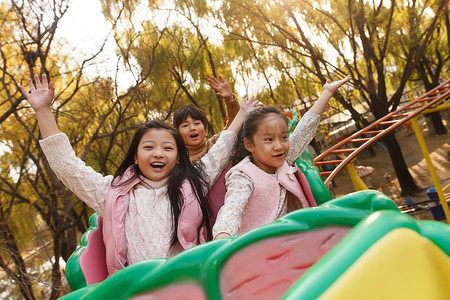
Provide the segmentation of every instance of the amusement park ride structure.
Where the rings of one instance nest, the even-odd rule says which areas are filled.
[[[431,176],[437,192],[447,220],[450,220],[450,212],[447,204],[445,200],[444,192],[449,186],[442,188],[431,160],[421,131],[418,125],[417,120],[420,115],[450,108],[450,79],[440,85],[398,109],[377,120],[370,125],[343,139],[333,146],[319,155],[314,160],[314,165],[317,167],[328,165],[336,165],[332,171],[323,171],[319,174],[325,178],[324,182],[327,188],[331,191],[331,183],[335,176],[346,166],[350,173],[356,190],[367,189],[360,178],[352,175],[356,174],[355,169],[352,162],[362,151],[409,121],[411,121],[417,138],[425,159]],[[339,160],[325,160],[333,154],[343,158]],[[349,148],[347,146],[354,143],[360,144],[358,148],[353,147]]]

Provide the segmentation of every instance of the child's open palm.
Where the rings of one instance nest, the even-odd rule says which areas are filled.
[[[236,133],[237,134],[238,134],[246,117],[249,113],[251,111],[263,105],[262,104],[259,100],[258,100],[253,97],[249,99],[247,99],[247,95],[245,95],[245,96],[241,98],[240,107],[240,109],[235,118],[228,128],[227,131],[231,131]]]
[[[336,81],[332,82],[331,81],[330,79],[327,80],[323,87],[323,90],[328,92],[333,93],[342,85],[346,83],[350,80],[351,80],[351,76],[349,74],[348,76],[341,80]]]
[[[29,93],[22,85],[20,88],[22,92],[36,113],[41,109],[50,107],[53,100],[55,90],[54,86],[52,82],[48,83],[46,76],[43,73],[42,78],[42,84],[38,75],[34,75],[35,85],[29,77],[27,81],[30,91]]]
[[[217,80],[214,76],[212,77],[207,79],[208,83],[216,92],[216,94],[224,99],[231,99],[232,95],[232,90],[228,83],[221,77],[223,76],[218,76]]]
[[[241,99],[240,108],[242,112],[243,112],[245,116],[247,116],[249,112],[257,108],[262,106],[262,103],[253,96],[251,98],[247,100],[247,95],[246,95]]]

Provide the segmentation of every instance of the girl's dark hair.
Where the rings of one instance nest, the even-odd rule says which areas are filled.
[[[200,229],[205,226],[207,233],[207,240],[212,240],[211,219],[211,209],[206,197],[203,192],[202,186],[208,185],[204,175],[199,164],[192,165],[189,159],[188,152],[181,136],[178,131],[161,121],[157,120],[152,120],[138,127],[133,137],[129,148],[125,158],[114,175],[112,186],[125,185],[137,177],[143,175],[139,168],[135,163],[135,155],[137,154],[138,146],[143,135],[151,129],[161,129],[169,131],[175,140],[178,152],[178,162],[169,174],[168,183],[168,191],[172,213],[174,228],[172,234],[172,247],[178,240],[177,235],[178,221],[184,201],[181,193],[180,188],[184,180],[187,179],[191,186],[196,196],[201,208],[203,215],[203,219],[201,224],[198,229],[198,238],[200,235]],[[133,166],[134,174],[129,180],[116,184],[116,179],[124,174],[130,166]]]
[[[205,129],[208,128],[208,122],[205,113],[199,107],[194,105],[195,104],[189,104],[184,107],[181,108],[176,111],[175,112],[173,118],[173,126],[175,129],[179,129],[180,124],[183,122],[190,116],[192,119],[201,121],[205,128]]]
[[[272,113],[278,115],[288,123],[287,117],[281,110],[276,107],[272,106],[264,106],[253,110],[248,114],[240,131],[238,141],[236,148],[236,151],[234,155],[234,164],[236,164],[251,153],[245,148],[244,143],[244,137],[252,141],[253,141],[253,137],[256,132],[261,120],[268,116],[267,115]]]

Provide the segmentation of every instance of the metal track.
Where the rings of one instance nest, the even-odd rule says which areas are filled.
[[[330,191],[330,184],[337,174],[362,151],[382,138],[387,134],[395,130],[414,117],[420,115],[426,110],[445,102],[448,104],[450,97],[450,79],[447,81],[393,112],[374,122],[370,125],[342,140],[335,145],[319,155],[314,160],[315,167],[326,165],[337,165],[332,171],[320,172],[320,176],[325,177],[324,183]],[[327,156],[334,154],[346,157],[341,160],[326,160]],[[362,143],[358,148],[347,148],[346,145],[351,143]]]

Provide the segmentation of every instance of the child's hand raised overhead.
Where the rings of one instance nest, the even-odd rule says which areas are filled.
[[[247,100],[247,95],[245,95],[245,96],[241,98],[240,109],[238,113],[233,121],[230,125],[227,130],[232,131],[238,134],[246,117],[249,113],[251,111],[263,105],[260,101],[256,99],[252,96],[251,98]]]
[[[55,119],[52,113],[51,109],[51,105],[55,91],[54,85],[51,81],[49,85],[46,77],[43,73],[42,78],[42,83],[40,82],[38,74],[34,76],[35,84],[33,84],[32,80],[28,77],[29,93],[22,85],[20,88],[22,92],[32,107],[34,111],[35,111],[42,137],[45,138],[55,134],[60,133]]]
[[[246,95],[241,98],[240,106],[240,110],[246,116],[247,116],[249,112],[257,108],[262,106],[262,103],[253,96],[249,99],[247,99],[247,95]]]
[[[328,102],[331,98],[336,90],[342,85],[350,80],[351,80],[351,76],[349,75],[343,79],[336,81],[332,82],[328,79],[324,85],[323,88],[323,92],[320,96],[319,98],[311,108],[310,110],[312,113],[319,114],[319,115],[323,113],[328,103]]]
[[[211,77],[207,79],[208,83],[216,92],[216,94],[222,98],[227,101],[232,100],[233,96],[232,90],[228,83],[221,77],[223,76],[218,76],[218,79],[214,78],[216,77]]]
[[[21,91],[27,99],[30,104],[35,112],[39,112],[42,109],[50,109],[51,103],[52,103],[55,90],[54,86],[52,82],[48,83],[46,75],[42,74],[42,83],[40,82],[38,74],[34,76],[35,82],[35,85],[29,77],[27,80],[29,86],[30,92],[29,92],[22,86],[20,86]]]
[[[343,79],[337,81],[331,82],[330,78],[329,80],[328,78],[327,80],[323,87],[324,92],[327,91],[331,93],[333,93],[342,85],[346,83],[353,78],[349,75]]]

